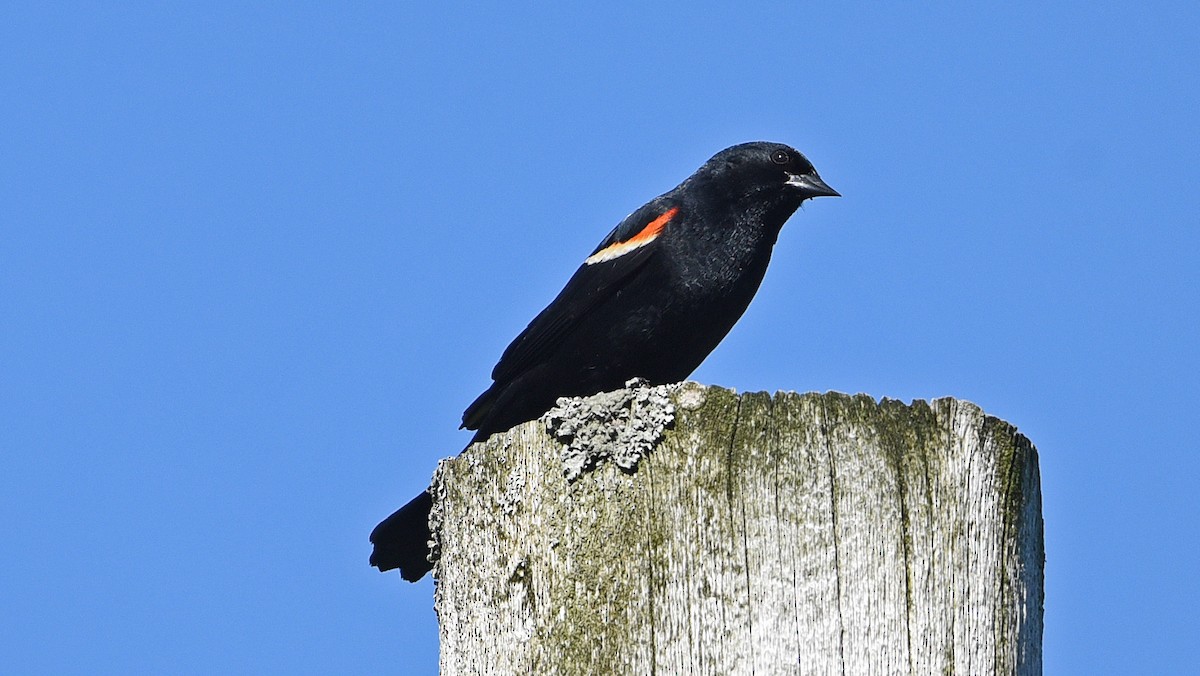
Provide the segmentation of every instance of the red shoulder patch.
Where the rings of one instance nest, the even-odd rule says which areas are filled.
[[[616,258],[651,242],[659,236],[665,227],[679,213],[679,207],[675,206],[669,209],[649,223],[633,236],[626,240],[614,243],[590,256],[584,263],[588,265]]]

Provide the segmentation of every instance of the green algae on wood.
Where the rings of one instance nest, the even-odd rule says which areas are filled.
[[[562,445],[535,421],[476,445],[440,466],[434,488],[436,536],[441,557],[435,568],[443,673],[675,674],[782,673],[1040,673],[1043,545],[1036,449],[1017,430],[967,402],[947,398],[909,403],[840,394],[743,393],[689,383],[668,388],[672,419],[630,467],[617,467],[600,453],[567,479]]]

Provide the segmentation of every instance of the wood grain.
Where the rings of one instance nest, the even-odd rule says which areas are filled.
[[[676,420],[654,449],[629,471],[604,462],[569,483],[563,474],[562,447],[539,422],[528,423],[442,463],[433,487],[439,552],[435,604],[441,628],[442,674],[1041,674],[1043,547],[1038,465],[1035,447],[1012,427],[966,402],[947,398],[910,404],[841,394],[743,393],[689,383],[669,389]]]

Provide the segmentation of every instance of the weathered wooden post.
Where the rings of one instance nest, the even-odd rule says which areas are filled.
[[[692,384],[635,389],[579,400],[444,462],[434,480],[437,595],[443,674],[1034,674],[1041,673],[1043,546],[1038,464],[1035,447],[1011,426],[953,398],[903,403],[842,394],[744,393]]]

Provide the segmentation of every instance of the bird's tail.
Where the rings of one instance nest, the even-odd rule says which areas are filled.
[[[383,572],[398,568],[403,579],[414,583],[432,569],[432,564],[429,560],[431,534],[428,521],[433,499],[428,491],[424,491],[377,525],[369,537],[374,546],[369,563]]]

